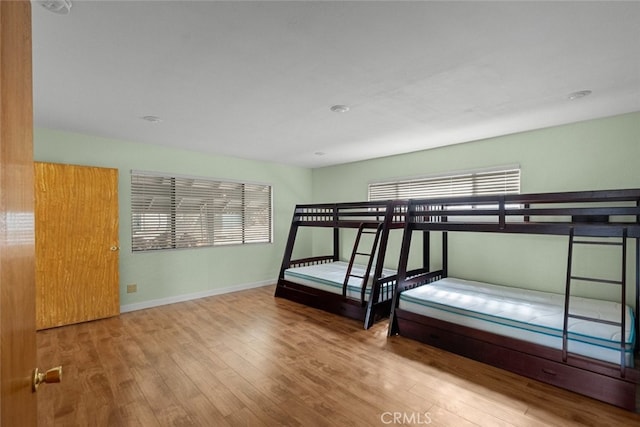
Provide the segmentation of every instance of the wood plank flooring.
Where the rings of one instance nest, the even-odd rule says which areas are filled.
[[[386,321],[365,332],[360,323],[274,297],[274,286],[266,287],[128,313],[113,318],[37,332],[39,368],[63,365],[63,382],[55,385],[42,385],[38,392],[38,420],[40,426],[372,426],[397,425],[469,426],[610,425],[640,425],[639,415],[399,337],[386,338]]]

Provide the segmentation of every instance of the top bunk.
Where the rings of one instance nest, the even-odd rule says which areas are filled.
[[[388,200],[386,201],[352,202],[315,204],[300,204],[295,206],[292,225],[310,227],[354,228],[358,228],[365,224],[374,229],[380,223],[390,229],[402,228],[404,224],[407,200]]]
[[[625,190],[609,190],[484,196],[414,199],[408,201],[406,217],[407,229],[428,231],[433,230],[566,235],[571,234],[598,237],[640,237],[640,189],[629,189]]]

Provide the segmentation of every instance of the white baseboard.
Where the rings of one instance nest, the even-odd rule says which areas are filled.
[[[223,288],[218,288],[201,292],[179,295],[170,297],[151,300],[138,303],[128,304],[120,306],[120,313],[123,313],[166,305],[181,302],[207,297],[256,288],[274,284],[277,280],[266,280],[268,281],[257,282],[248,284],[244,284]]]

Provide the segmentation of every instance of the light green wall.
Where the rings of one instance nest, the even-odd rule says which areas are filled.
[[[407,154],[313,170],[185,151],[138,143],[36,128],[34,136],[34,160],[118,168],[120,172],[120,272],[121,304],[125,305],[231,288],[249,284],[270,282],[277,277],[294,205],[299,203],[367,200],[367,186],[371,181],[512,164],[520,164],[522,173],[522,192],[566,191],[617,188],[640,188],[638,161],[640,157],[640,113],[623,115]],[[274,187],[274,244],[191,249],[133,254],[130,249],[130,169],[269,183]],[[566,263],[566,239],[553,236],[520,236],[459,233],[450,237],[450,273],[459,277],[558,292],[563,285]],[[296,246],[296,257],[318,254],[316,247],[328,248],[324,239],[309,233],[302,233],[302,239]],[[610,273],[617,263],[610,257],[590,255],[585,270]],[[394,233],[386,265],[393,268],[400,244],[400,233]],[[128,283],[138,283],[137,294],[127,294],[123,291]],[[342,256],[348,256],[353,242],[345,237]],[[600,293],[589,288],[584,294],[595,295]],[[418,253],[413,253],[412,264],[417,265]],[[433,265],[439,264],[439,256],[434,256]],[[439,242],[434,238],[434,253]],[[629,252],[629,261],[636,251]]]
[[[296,203],[310,203],[312,171],[308,169],[172,149],[158,146],[43,129],[36,129],[34,135],[34,159],[40,161],[117,168],[119,172],[120,252],[120,289],[121,305],[138,304],[151,301],[232,288],[236,286],[273,282],[278,275],[293,210]],[[273,185],[274,243],[163,251],[148,253],[131,253],[130,173],[132,169],[235,180],[266,183]],[[138,292],[134,294],[125,294],[126,285],[131,283],[138,284]],[[308,251],[308,242],[303,241],[300,246],[302,251]]]
[[[407,154],[317,169],[313,170],[313,202],[367,200],[367,184],[374,181],[504,165],[519,164],[521,168],[521,189],[522,193],[628,188],[640,188],[640,112],[533,131]],[[450,274],[460,277],[551,291],[563,291],[566,263],[567,239],[556,236],[534,236],[458,233],[450,237]],[[620,264],[605,256],[591,256],[589,265],[584,267],[585,273],[610,274]],[[602,295],[601,290],[585,289],[584,295]],[[604,296],[613,299],[608,289]],[[636,251],[631,250],[629,256],[629,261]],[[314,246],[322,243],[314,241]]]

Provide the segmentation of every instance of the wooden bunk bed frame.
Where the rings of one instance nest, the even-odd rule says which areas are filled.
[[[390,315],[391,302],[395,288],[396,275],[383,277],[383,269],[390,231],[394,229],[402,230],[404,226],[404,214],[406,210],[406,201],[385,201],[381,202],[365,202],[318,204],[302,204],[295,207],[290,230],[274,296],[284,298],[300,303],[364,322],[364,328],[368,329],[377,321]],[[357,233],[347,271],[342,295],[303,285],[285,279],[285,270],[289,268],[329,263],[340,260],[340,229],[356,229]],[[300,259],[291,260],[298,231],[302,227],[333,228],[333,244],[332,253]],[[361,235],[371,230],[377,233],[377,254],[368,256],[368,268],[364,275],[359,299],[346,296],[346,284],[357,255],[361,255],[359,245]],[[367,290],[366,279],[372,273],[372,283],[369,290],[369,299],[365,295]]]
[[[572,248],[574,236],[602,241],[604,237],[621,237],[622,259],[621,297],[626,293],[626,255],[627,239],[635,239],[635,293],[634,328],[638,332],[640,300],[640,189],[595,191],[413,200],[408,201],[405,228],[398,269],[398,276],[388,335],[400,335],[575,392],[630,410],[636,410],[636,391],[640,376],[640,370],[625,366],[624,351],[629,349],[622,332],[620,347],[622,355],[620,364],[608,363],[567,352],[567,326],[569,317],[574,317],[567,306],[573,279],[599,281],[571,276]],[[399,296],[402,291],[425,285],[448,276],[448,251],[447,232],[473,232],[566,235],[569,239],[565,295],[563,340],[562,349],[555,349],[467,327],[398,309]],[[408,256],[413,231],[422,231],[424,238],[425,263],[423,268],[407,271]],[[442,232],[442,269],[430,272],[428,260],[429,234],[432,230]],[[621,327],[624,332],[626,298],[622,297]],[[637,337],[633,353],[637,356],[639,343]]]

